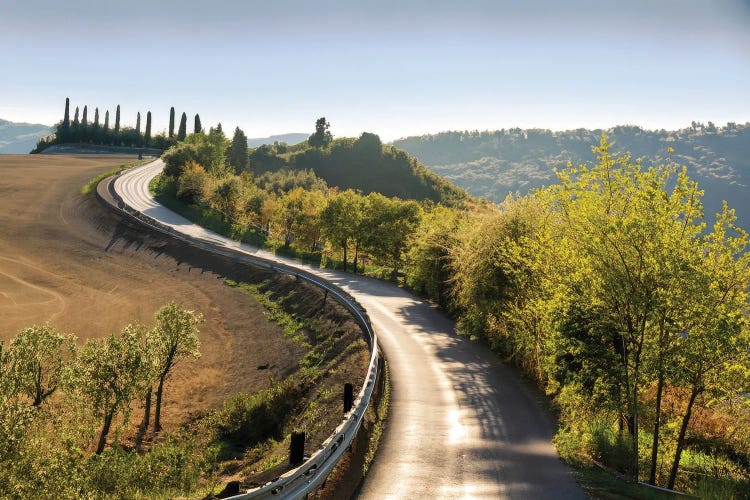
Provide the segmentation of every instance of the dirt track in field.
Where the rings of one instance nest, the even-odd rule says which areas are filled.
[[[141,236],[102,207],[93,195],[79,195],[81,187],[98,174],[121,164],[133,161],[133,157],[94,156],[0,155],[0,340],[7,341],[23,327],[48,322],[64,332],[75,333],[82,341],[120,331],[128,322],[135,321],[151,324],[157,308],[171,300],[202,313],[207,321],[201,326],[202,358],[179,365],[165,392],[165,423],[168,428],[184,421],[188,415],[214,407],[231,394],[267,387],[270,377],[280,379],[295,369],[301,352],[299,347],[283,338],[280,328],[266,319],[263,308],[249,294],[223,285],[223,276],[202,269],[199,259],[170,256],[158,239]],[[268,370],[258,370],[258,365],[271,364]]]

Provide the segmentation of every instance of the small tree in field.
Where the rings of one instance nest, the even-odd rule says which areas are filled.
[[[89,340],[81,350],[78,378],[81,390],[91,406],[96,416],[102,419],[103,423],[95,453],[100,454],[104,449],[113,420],[119,413],[124,412],[126,422],[129,416],[130,403],[138,394],[142,393],[148,377],[147,365],[144,361],[144,350],[142,344],[145,328],[139,325],[128,325],[119,337],[114,334],[101,341]]]
[[[201,120],[198,114],[196,114],[194,120],[194,133],[198,133],[202,132]]]
[[[11,343],[7,354],[11,369],[15,375],[15,379],[19,382],[21,391],[27,395],[32,401],[32,406],[39,406],[60,387],[64,374],[65,361],[75,353],[75,345],[73,336],[61,334],[49,325],[44,325],[23,329]]]
[[[163,397],[164,385],[173,367],[181,360],[187,358],[198,358],[200,354],[199,349],[200,345],[197,325],[203,321],[202,315],[180,308],[174,303],[169,303],[161,308],[156,314],[157,323],[153,330],[148,334],[148,344],[151,348],[156,361],[158,383],[156,393],[156,404],[154,418],[154,432],[161,431],[161,408]]]

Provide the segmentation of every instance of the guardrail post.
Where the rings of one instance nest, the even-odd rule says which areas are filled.
[[[344,414],[350,411],[353,406],[354,397],[353,390],[353,385],[350,383],[345,383],[344,387],[343,400],[343,410]]]
[[[290,445],[290,453],[289,457],[290,465],[295,466],[301,464],[304,460],[304,456],[305,432],[292,432],[291,436]]]

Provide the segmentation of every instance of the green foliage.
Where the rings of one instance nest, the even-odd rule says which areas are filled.
[[[238,127],[236,127],[228,155],[229,164],[233,167],[234,172],[238,174],[247,169],[248,163],[248,147],[247,138],[243,131]]]
[[[257,186],[265,191],[278,195],[284,194],[298,188],[301,188],[307,191],[318,191],[326,193],[328,189],[326,182],[320,178],[316,176],[312,170],[295,170],[283,168],[275,171],[267,171],[256,176],[254,181]]]
[[[31,402],[32,406],[39,406],[60,387],[65,376],[65,363],[75,354],[75,345],[73,337],[59,333],[49,325],[29,327],[23,330],[13,339],[6,354],[6,362],[13,378],[18,385],[17,389],[28,397]]]
[[[186,127],[187,117],[185,112],[183,112],[180,122],[177,137],[177,141],[181,141],[185,140],[186,136]]]
[[[174,107],[171,107],[170,110],[169,126],[168,131],[168,137],[171,138],[174,136],[175,122],[175,111]]]
[[[283,430],[292,409],[297,403],[301,390],[291,378],[283,382],[274,384],[271,388],[252,395],[248,394],[240,394],[225,403],[223,407],[214,417],[218,438],[239,447],[250,447],[272,437],[278,440],[283,437]]]
[[[303,143],[291,149],[278,145],[264,145],[250,151],[249,168],[259,179],[264,173],[287,169],[299,171],[312,171],[329,185],[342,189],[360,190],[365,194],[377,192],[390,197],[419,200],[427,199],[448,204],[459,205],[468,198],[463,191],[437,176],[403,151],[382,144],[376,134],[365,133],[358,139],[337,139],[324,148],[310,147]]]
[[[318,148],[326,147],[332,140],[332,136],[329,130],[330,126],[324,116],[316,120],[315,131],[308,140],[310,146]]]
[[[396,140],[393,144],[417,157],[432,170],[465,189],[474,196],[480,196],[499,203],[510,193],[525,193],[556,182],[555,170],[564,169],[568,162],[577,165],[589,160],[591,147],[598,145],[602,130],[579,129],[564,131],[513,128],[496,131],[454,131]],[[678,130],[647,130],[634,126],[618,126],[605,131],[613,143],[612,152],[632,151],[657,163],[666,161],[669,146],[674,149],[673,157],[676,162],[687,166],[690,177],[698,181],[705,192],[703,199],[707,214],[713,214],[721,210],[721,200],[728,200],[736,210],[740,221],[746,226],[750,220],[750,205],[746,201],[744,186],[748,184],[750,165],[750,123],[741,124],[729,123],[722,127],[711,127],[695,121],[691,126]]]

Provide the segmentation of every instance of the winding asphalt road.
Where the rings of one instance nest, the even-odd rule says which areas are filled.
[[[383,499],[388,498],[499,498],[549,499],[587,498],[552,446],[553,427],[537,396],[519,380],[517,372],[503,364],[484,346],[455,334],[455,324],[427,303],[391,284],[343,273],[313,268],[228,239],[196,225],[156,202],[148,189],[149,181],[164,168],[160,160],[127,172],[116,179],[114,188],[128,205],[190,236],[312,272],[334,283],[356,298],[368,312],[391,372],[392,394],[390,413],[376,458],[360,492],[361,498]]]

